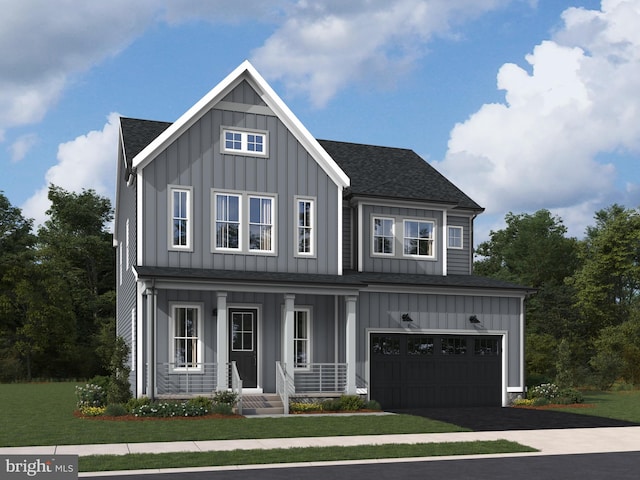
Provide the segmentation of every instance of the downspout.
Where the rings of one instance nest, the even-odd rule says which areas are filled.
[[[157,302],[155,284],[155,279],[153,279],[150,291],[149,302],[149,315],[148,338],[147,349],[148,347],[148,382],[147,395],[149,399],[154,400],[155,398],[156,380],[156,365],[155,361],[156,355],[156,337],[155,332],[156,314]]]

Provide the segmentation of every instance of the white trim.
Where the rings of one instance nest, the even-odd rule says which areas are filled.
[[[402,217],[402,231],[400,236],[402,247],[402,257],[407,258],[412,258],[422,260],[437,260],[437,223],[436,219],[426,218]],[[429,240],[432,242],[431,249],[432,254],[430,255],[411,254],[405,252],[405,241],[407,237],[405,235],[407,222],[428,223],[432,225],[431,239]],[[420,236],[415,238],[420,239]],[[419,252],[419,245],[418,250]]]
[[[442,275],[447,277],[448,271],[448,253],[447,249],[448,243],[448,239],[442,238],[442,242],[441,246],[442,250]],[[442,213],[442,237],[448,236],[448,213],[446,209]]]
[[[295,305],[293,310],[294,314],[294,326],[293,330],[294,342],[293,348],[294,358],[294,371],[308,371],[313,361],[313,307],[309,306]],[[296,352],[295,346],[296,338],[295,334],[296,326],[296,314],[302,312],[306,313],[307,325],[307,351],[306,368],[296,367],[296,360],[295,356]]]
[[[257,334],[256,343],[256,370],[257,384],[256,388],[243,388],[243,393],[263,393],[262,380],[262,362],[261,353],[263,346],[262,304],[252,304],[234,303],[232,304],[227,304],[227,337],[226,341],[229,355],[231,355],[230,340],[231,330],[228,325],[231,318],[230,313],[231,310],[240,309],[251,309],[256,310],[257,314],[256,323]]]
[[[141,169],[137,173],[136,196],[136,221],[137,243],[136,247],[137,251],[137,256],[136,265],[144,265],[143,248],[143,230],[144,232],[143,215],[144,196],[143,194],[144,180]]]
[[[137,319],[136,324],[136,329],[138,341],[136,354],[137,358],[137,363],[140,367],[145,365],[143,357],[143,345],[145,345],[147,339],[143,337],[143,331],[144,333],[143,324],[144,320],[143,315],[144,308],[142,308],[143,302],[143,293],[145,286],[141,283],[137,283],[136,300],[137,311],[136,314]],[[135,394],[136,398],[141,397],[146,387],[143,383],[145,368],[138,368],[136,375],[136,379]]]
[[[316,197],[297,195],[294,198],[293,210],[294,218],[293,226],[294,246],[293,257],[306,258],[317,258],[317,253],[316,247],[317,243],[317,222],[316,207],[317,201]],[[300,240],[299,235],[299,202],[308,202],[311,204],[310,213],[310,227],[311,231],[310,242],[310,252],[300,252],[299,249]]]
[[[131,338],[130,351],[131,369],[132,373],[137,371],[137,348],[138,350],[137,340],[138,340],[136,328],[136,307],[131,308]]]
[[[446,248],[451,249],[460,250],[464,250],[464,227],[456,225],[447,225],[446,230]],[[459,230],[460,232],[460,246],[452,246],[450,243],[451,236],[450,235],[450,229]]]
[[[370,385],[371,379],[371,360],[370,356],[371,350],[371,335],[378,333],[385,334],[430,335],[481,336],[502,336],[501,367],[501,401],[503,407],[508,406],[508,398],[507,394],[512,387],[507,387],[508,383],[508,338],[509,332],[504,330],[486,330],[480,331],[476,330],[456,329],[432,329],[386,328],[379,328],[375,327],[365,329],[366,343],[365,375],[367,385]]]
[[[388,216],[371,212],[370,217],[370,256],[374,257],[391,258],[396,257],[396,245],[397,241],[396,236],[396,218],[393,216]],[[391,253],[377,252],[375,250],[375,220],[391,221],[391,235],[392,241],[391,245],[392,249]]]
[[[202,366],[204,359],[204,350],[205,346],[204,339],[204,304],[197,302],[186,302],[177,301],[173,302],[169,302],[168,329],[169,353],[169,364],[175,363],[175,311],[177,308],[188,309],[195,309],[197,313],[197,347],[195,363],[197,367],[188,367],[189,373],[200,374],[204,373]],[[169,372],[171,374],[180,374],[187,371],[187,367],[177,367],[174,365]]]
[[[220,128],[220,153],[224,155],[237,155],[264,158],[269,158],[269,136],[268,131],[248,129],[222,125]],[[226,133],[240,134],[241,138],[241,149],[230,149],[226,147]],[[251,135],[261,136],[263,141],[262,145],[263,149],[262,151],[253,151],[248,148],[248,136]]]
[[[358,263],[357,268],[358,272],[364,272],[364,254],[362,246],[363,246],[363,234],[364,236],[363,227],[363,209],[362,204],[357,204],[357,221],[358,225],[357,230],[357,243],[356,243],[358,251]]]
[[[343,203],[342,187],[341,189],[338,185],[337,192],[337,217],[338,221],[337,228],[337,263],[338,275],[342,275],[344,266],[343,263]]]
[[[233,89],[245,79],[255,89],[265,103],[284,124],[301,144],[307,150],[335,184],[342,188],[349,186],[350,179],[285,104],[249,61],[245,61],[226,77],[140,152],[132,160],[133,167],[141,171],[177,138],[194,124],[207,112],[225,97]]]
[[[193,232],[194,214],[193,187],[189,186],[175,185],[171,184],[167,186],[168,198],[167,205],[168,219],[167,217],[168,234],[168,243],[167,247],[169,251],[193,251]],[[174,234],[173,230],[174,224],[174,193],[185,193],[187,206],[187,230],[186,234],[187,236],[186,245],[174,245]]]
[[[126,271],[129,271],[131,262],[130,259],[130,219],[128,218],[126,219],[125,234],[125,249]]]

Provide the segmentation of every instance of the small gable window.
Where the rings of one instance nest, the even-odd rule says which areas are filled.
[[[296,221],[297,225],[296,240],[297,249],[295,254],[302,256],[312,256],[316,253],[314,251],[315,241],[315,235],[314,231],[315,217],[314,200],[310,199],[296,198]]]
[[[191,201],[192,191],[190,187],[170,187],[169,192],[170,213],[169,224],[169,234],[170,242],[169,249],[174,250],[190,250],[192,247],[192,223],[191,219],[192,213],[192,203]]]
[[[246,154],[248,155],[267,156],[267,141],[268,137],[267,132],[246,131],[242,130],[230,129],[222,128],[222,153]]]

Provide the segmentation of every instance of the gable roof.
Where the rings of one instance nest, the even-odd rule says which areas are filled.
[[[460,208],[469,209],[480,212],[484,209],[475,202],[412,150],[325,140],[318,140],[324,149],[331,155],[352,180],[348,191],[351,195],[426,201],[451,204]]]
[[[350,185],[346,193],[352,195],[409,200],[428,201],[455,205],[461,208],[482,212],[482,208],[412,150],[407,149],[368,145],[326,140],[317,140],[323,148],[349,177]],[[121,128],[127,164],[132,166],[133,159],[160,135],[173,125],[169,122],[154,121],[121,117]]]
[[[132,168],[137,169],[142,169],[175,140],[225,97],[232,90],[243,81],[247,82],[310,154],[336,185],[345,189],[349,184],[349,178],[339,167],[257,71],[249,61],[245,61],[186,112],[142,149],[132,160]]]

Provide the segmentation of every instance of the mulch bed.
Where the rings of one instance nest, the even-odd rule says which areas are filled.
[[[76,410],[74,413],[74,417],[88,420],[111,421],[164,421],[187,420],[201,420],[224,419],[234,419],[245,418],[240,415],[230,415],[212,414],[200,416],[192,416],[184,417],[180,416],[168,417],[154,417],[150,416],[144,417],[131,415],[113,416],[100,415],[96,416],[90,416],[82,414],[80,411]]]

